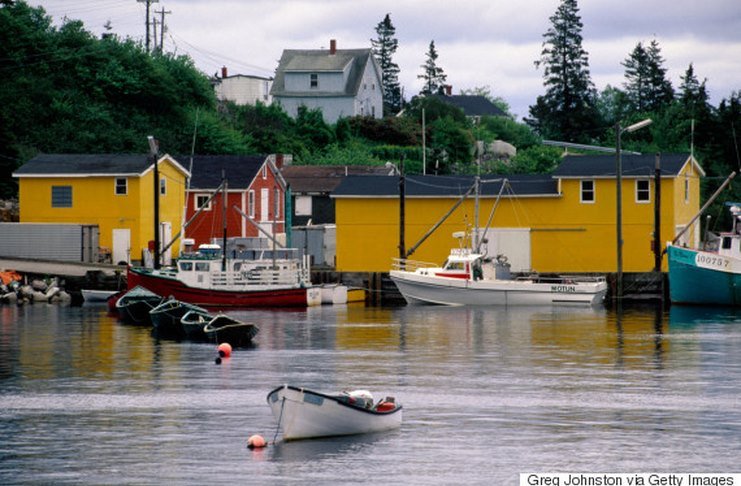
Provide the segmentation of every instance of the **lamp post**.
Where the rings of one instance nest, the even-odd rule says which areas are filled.
[[[617,259],[616,298],[621,301],[623,296],[623,268],[622,247],[623,243],[622,234],[622,169],[621,146],[621,137],[623,133],[632,133],[651,124],[653,119],[646,119],[623,128],[618,121],[615,126],[616,140],[616,203],[617,207],[616,220],[616,237]]]
[[[153,265],[154,269],[160,269],[160,242],[159,219],[159,195],[160,187],[158,165],[158,143],[153,136],[147,136],[150,149],[150,156],[151,156],[154,168],[153,174],[154,182],[154,238]]]

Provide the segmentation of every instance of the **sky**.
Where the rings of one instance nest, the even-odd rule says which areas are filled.
[[[242,74],[272,77],[283,49],[309,49],[328,48],[330,39],[336,39],[338,48],[370,48],[377,24],[389,13],[400,45],[393,58],[401,70],[399,78],[407,100],[422,90],[422,79],[418,79],[430,42],[434,40],[438,56],[437,64],[443,69],[455,95],[464,89],[488,87],[492,95],[503,98],[519,120],[528,115],[528,109],[544,91],[542,67],[538,70],[533,63],[540,58],[544,33],[552,26],[550,20],[561,0],[162,0],[152,4],[152,11],[166,10],[165,51],[189,55],[201,71],[211,76],[226,66],[229,75]],[[624,61],[639,42],[658,41],[668,76],[676,90],[691,62],[698,80],[705,80],[713,105],[741,90],[741,0],[579,0],[578,5],[583,27],[583,48],[588,52],[591,76],[596,88],[624,87]],[[42,6],[58,26],[65,18],[83,20],[86,30],[99,34],[105,31],[104,24],[109,21],[114,33],[142,41],[145,35],[145,3],[141,0],[28,0],[29,5]]]

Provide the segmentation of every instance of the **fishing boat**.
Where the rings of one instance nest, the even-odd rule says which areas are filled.
[[[741,305],[741,203],[727,203],[733,222],[731,230],[718,234],[708,233],[702,246],[698,248],[690,248],[676,244],[676,240],[668,244],[666,250],[668,257],[670,299],[672,303],[683,304],[707,304],[736,306]]]
[[[259,249],[243,251],[227,259],[218,245],[202,245],[197,252],[180,256],[175,267],[158,269],[128,267],[127,280],[129,287],[141,285],[160,295],[171,296],[180,301],[207,307],[305,307],[322,303],[320,290],[311,286],[308,261],[298,257],[298,249]]]
[[[537,276],[513,277],[506,257],[500,254],[491,259],[485,252],[477,251],[463,243],[468,237],[462,232],[456,232],[453,236],[459,239],[459,248],[453,248],[445,263],[440,266],[434,264],[405,259],[396,259],[389,275],[408,304],[429,304],[479,306],[503,305],[507,306],[558,305],[597,305],[603,302],[608,289],[605,277],[571,276]]]
[[[143,325],[151,325],[150,311],[159,305],[163,301],[162,297],[142,286],[135,286],[118,299],[115,306],[120,318],[124,321],[134,324]]]
[[[207,314],[206,310],[198,306],[177,300],[173,298],[168,298],[150,311],[150,318],[154,328],[158,335],[167,336],[181,337],[185,334],[181,323],[181,319],[188,311],[198,311]]]
[[[359,390],[331,395],[289,385],[283,385],[270,392],[267,396],[267,401],[282,433],[283,440],[291,440],[346,435],[385,431],[400,428],[402,421],[402,406],[392,397],[387,397],[375,403],[369,391]]]

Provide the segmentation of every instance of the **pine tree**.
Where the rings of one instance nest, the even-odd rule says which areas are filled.
[[[384,111],[387,114],[394,114],[400,111],[402,104],[402,99],[400,86],[398,75],[400,70],[397,64],[393,62],[392,57],[398,47],[398,41],[395,37],[395,28],[392,23],[390,18],[390,14],[386,14],[385,18],[376,27],[376,32],[379,37],[375,40],[371,40],[374,54],[381,70],[382,83],[383,87]]]
[[[666,70],[663,66],[664,61],[660,53],[658,42],[654,39],[647,48],[640,41],[626,60],[621,64],[626,68],[625,75],[626,81],[625,86],[627,94],[633,109],[638,112],[655,111],[661,111],[670,105],[674,97],[673,89],[670,82],[666,77]]]
[[[591,80],[588,64],[588,54],[582,47],[582,24],[576,0],[562,0],[556,12],[550,19],[552,25],[544,35],[543,49],[539,60],[535,62],[536,67],[544,66],[544,83],[546,94],[538,97],[535,105],[530,107],[530,118],[524,120],[544,137],[557,138],[569,141],[589,141],[592,137],[593,131],[599,124],[599,116],[596,106],[596,91]]]
[[[430,43],[428,52],[426,54],[427,58],[425,64],[421,65],[424,71],[423,74],[417,76],[417,78],[425,80],[423,88],[420,92],[421,95],[440,94],[444,93],[444,88],[447,77],[444,73],[443,69],[437,66],[438,55],[435,48],[434,39]]]

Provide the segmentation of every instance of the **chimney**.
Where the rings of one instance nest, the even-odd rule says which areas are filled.
[[[336,41],[335,39],[331,39],[330,42],[330,50],[329,54],[331,55],[335,55],[336,53]]]
[[[447,96],[451,96],[452,94],[452,85],[445,85],[445,93]]]
[[[275,154],[275,164],[276,166],[279,170],[283,168],[283,165],[284,157],[282,153],[280,154]]]
[[[225,66],[224,65],[221,69],[222,78],[226,78],[227,76],[227,67]]]

